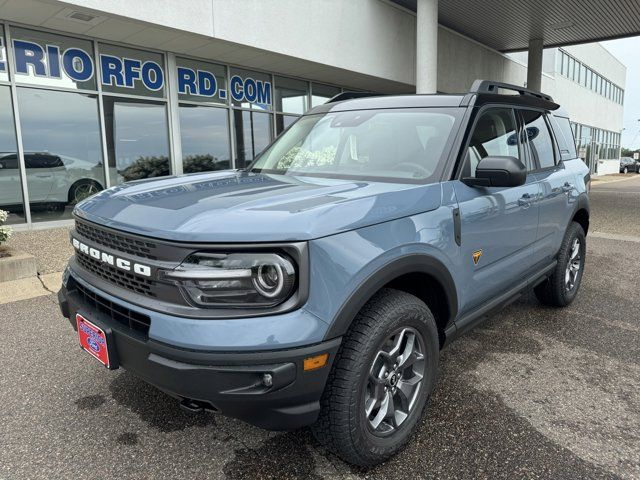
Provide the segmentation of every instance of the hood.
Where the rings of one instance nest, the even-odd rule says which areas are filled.
[[[228,171],[166,178],[158,180],[124,184],[104,191],[78,204],[74,212],[78,217],[113,228],[155,238],[188,242],[267,242],[308,240],[358,228],[434,209],[440,205],[441,197],[440,184],[422,185],[262,174],[239,171]]]

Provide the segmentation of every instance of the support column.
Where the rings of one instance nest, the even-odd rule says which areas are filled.
[[[542,70],[543,52],[543,39],[532,39],[529,41],[527,71],[527,88],[536,91],[541,91]]]
[[[416,93],[421,94],[431,94],[437,92],[437,65],[438,43],[438,0],[417,0],[416,33]]]

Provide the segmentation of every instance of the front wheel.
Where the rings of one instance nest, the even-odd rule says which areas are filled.
[[[558,307],[568,306],[574,299],[579,289],[583,275],[586,252],[586,238],[582,226],[576,222],[572,222],[566,232],[558,255],[557,264],[553,273],[547,280],[536,287],[534,291],[539,301],[543,304]]]
[[[434,318],[427,306],[415,296],[397,290],[385,289],[374,296],[359,313],[344,339],[332,368],[321,402],[321,413],[312,430],[319,442],[347,462],[364,467],[370,467],[385,461],[404,447],[414,432],[435,384],[438,365],[439,345],[438,334]]]
[[[623,169],[623,173],[626,174],[628,173],[628,167],[624,167]]]

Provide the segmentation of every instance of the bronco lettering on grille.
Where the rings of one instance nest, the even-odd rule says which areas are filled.
[[[124,271],[131,271],[134,273],[142,276],[151,277],[151,267],[118,257],[99,250],[84,243],[72,237],[72,244],[75,250],[80,253],[91,257],[102,262]]]

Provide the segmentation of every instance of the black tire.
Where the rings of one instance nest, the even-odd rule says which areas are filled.
[[[586,254],[586,239],[584,231],[581,225],[576,222],[572,222],[567,229],[559,251],[557,264],[552,275],[544,282],[535,287],[534,291],[539,301],[544,304],[555,307],[565,307],[572,303],[576,296],[579,289],[584,271],[584,267]],[[571,259],[574,243],[577,239],[579,243],[579,268],[574,282],[570,289],[566,279],[568,265]]]
[[[358,314],[344,339],[333,364],[321,402],[321,412],[312,432],[319,442],[348,463],[363,467],[371,467],[385,461],[403,448],[416,428],[435,385],[439,359],[439,338],[434,318],[427,306],[415,296],[394,289],[383,289],[372,298]],[[404,332],[409,331],[418,333],[424,349],[421,366],[423,372],[422,381],[416,392],[407,416],[393,431],[382,436],[374,430],[364,410],[370,379],[370,374],[376,361],[381,358],[378,352],[392,335],[399,331]]]
[[[74,205],[103,189],[101,185],[97,181],[89,179],[84,179],[76,182],[70,187],[68,195],[69,203],[70,204]]]

